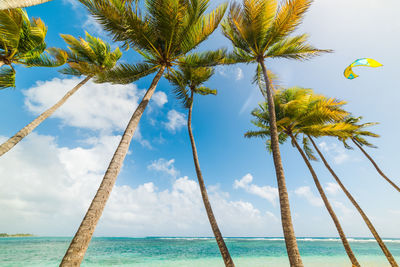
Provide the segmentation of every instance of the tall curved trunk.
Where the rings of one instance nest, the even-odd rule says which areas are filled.
[[[29,134],[41,123],[50,116],[62,105],[82,86],[93,77],[92,76],[88,76],[72,89],[65,94],[57,103],[45,111],[30,123],[23,128],[12,137],[7,140],[7,141],[0,145],[0,156],[1,156],[10,150],[24,138]]]
[[[279,196],[282,224],[286,247],[290,264],[293,267],[302,267],[304,266],[300,255],[296,239],[292,222],[289,200],[286,184],[282,162],[280,153],[275,111],[273,97],[270,82],[268,76],[266,67],[263,59],[258,62],[262,67],[265,80],[268,106],[268,111],[270,115],[271,148],[272,150],[273,158],[277,180]]]
[[[92,201],[90,206],[75,235],[71,242],[69,247],[61,262],[60,267],[65,267],[80,266],[90,242],[95,229],[105,207],[107,201],[109,197],[121,168],[124,160],[129,148],[130,143],[144,111],[155,90],[158,83],[166,67],[162,66],[153,80],[151,85],[133,114],[120,141],[96,194]]]
[[[193,96],[193,91],[191,91],[191,103],[189,108],[187,126],[191,144],[194,163],[197,176],[201,193],[202,198],[206,211],[209,221],[217,243],[222,257],[224,261],[226,267],[235,267],[234,263],[227,248],[223,238],[212,210],[212,208],[208,198],[208,195],[204,181],[201,171],[196,148],[195,142],[192,131],[191,122],[192,118]]]
[[[294,143],[306,164],[313,178],[315,184],[320,194],[325,206],[327,209],[335,225],[341,239],[346,252],[353,266],[361,267],[357,260],[352,250],[343,230],[337,217],[329,201],[326,196],[317,176],[312,166],[304,152],[299,145],[296,139],[293,135],[289,134],[293,143]]]
[[[31,6],[36,5],[50,1],[52,0],[0,0],[2,1],[0,4],[0,10],[17,8],[21,8]]]
[[[330,166],[314,141],[311,137],[312,136],[307,135],[311,142],[313,146],[319,155],[323,162],[326,167],[332,175],[343,191],[347,197],[360,214],[366,224],[376,240],[390,263],[392,267],[398,267],[398,266],[395,260],[390,252],[382,240],[371,222],[367,216],[346,188],[333,170]]]
[[[376,163],[372,158],[362,147],[357,141],[352,138],[353,143],[357,146],[370,161],[376,169],[381,176],[389,183],[398,191],[400,192],[400,187],[398,186],[385,175],[381,170]]]

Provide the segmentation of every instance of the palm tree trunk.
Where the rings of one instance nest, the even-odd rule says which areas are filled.
[[[352,140],[354,143],[363,153],[371,162],[374,166],[380,175],[388,182],[398,191],[400,192],[400,187],[398,186],[385,175],[381,170],[376,163],[372,158],[362,147],[357,141],[352,138]]]
[[[346,252],[353,266],[361,267],[357,260],[351,248],[343,230],[337,217],[329,201],[326,196],[317,176],[312,166],[304,152],[299,145],[296,139],[293,135],[289,134],[289,137],[290,135],[292,141],[295,145],[301,155],[307,166],[312,175],[315,184],[331,217],[335,225],[341,239]]]
[[[50,1],[52,0],[2,0],[2,1],[0,4],[0,10],[6,9],[21,8],[36,5]]]
[[[67,267],[80,266],[90,242],[96,226],[101,216],[107,201],[109,197],[121,168],[124,160],[129,148],[130,143],[144,111],[155,90],[159,80],[162,76],[166,66],[162,66],[153,80],[151,85],[140,103],[133,114],[129,122],[118,146],[116,150],[95,196],[88,210],[65,255],[59,267]]]
[[[193,90],[191,90],[191,99],[190,97],[191,103],[189,108],[188,117],[188,130],[191,143],[192,149],[193,158],[197,176],[202,197],[209,221],[217,243],[226,267],[233,267],[235,266],[223,238],[212,210],[212,208],[208,198],[208,195],[204,181],[201,171],[194,138],[193,136],[191,124],[192,117],[193,97]]]
[[[68,92],[54,105],[41,114],[35,119],[30,123],[23,128],[12,137],[7,140],[7,141],[0,145],[0,156],[4,155],[4,154],[10,150],[24,138],[29,134],[40,124],[46,119],[50,116],[61,106],[81,87],[88,81],[92,78],[92,76],[88,76],[72,89]]]
[[[270,118],[271,146],[275,168],[278,186],[282,224],[286,247],[291,267],[302,267],[304,266],[300,255],[292,222],[289,200],[284,173],[280,152],[279,145],[275,111],[272,92],[264,60],[262,58],[259,62],[262,68],[265,80],[267,94],[268,110]]]
[[[332,175],[343,191],[347,197],[351,202],[360,214],[366,224],[375,238],[391,265],[392,266],[398,266],[395,260],[375,229],[373,225],[367,216],[346,188],[333,170],[330,166],[321,152],[318,148],[313,139],[308,134],[308,137],[312,143],[315,149],[319,155],[322,160],[324,164]]]

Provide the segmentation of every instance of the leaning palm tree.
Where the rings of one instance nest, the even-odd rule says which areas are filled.
[[[277,127],[279,135],[279,141],[282,143],[290,138],[292,145],[296,147],[307,166],[313,178],[314,182],[329,213],[335,225],[347,254],[353,266],[360,266],[352,250],[338,219],[326,195],[308,158],[315,159],[311,152],[306,138],[303,138],[304,151],[297,141],[300,134],[307,133],[317,136],[326,135],[331,135],[338,132],[344,133],[352,130],[354,126],[342,123],[340,123],[316,127],[315,124],[322,124],[325,122],[337,121],[342,119],[349,114],[340,107],[345,103],[334,99],[326,99],[321,96],[313,94],[312,90],[299,88],[292,88],[284,90],[278,90],[274,96],[274,108],[277,115]],[[251,114],[256,118],[252,123],[261,129],[257,131],[250,131],[245,134],[246,137],[255,137],[270,138],[271,134],[270,121],[270,115],[267,103],[262,103],[259,108],[254,110]],[[269,138],[266,143],[270,149],[271,143]]]
[[[102,81],[109,81],[115,83],[126,84],[153,73],[157,72],[149,88],[133,114],[129,122],[94,198],[62,261],[60,266],[79,266],[89,245],[91,238],[115,183],[132,139],[141,117],[165,70],[179,64],[179,59],[192,50],[209,37],[218,26],[226,10],[226,4],[221,5],[209,14],[205,14],[210,0],[193,0],[189,1],[173,0],[146,0],[143,13],[133,1],[118,0],[80,0],[104,28],[112,34],[114,40],[123,42],[125,48],[131,47],[143,56],[144,62],[135,65],[127,64],[121,64],[111,71],[107,72],[97,80]],[[204,58],[208,59],[211,53],[207,53]],[[220,50],[215,54],[221,54]]]
[[[62,37],[69,46],[68,57],[68,67],[61,70],[62,73],[77,76],[86,76],[82,81],[64,95],[58,102],[38,116],[38,117],[19,131],[12,137],[2,144],[0,146],[0,156],[1,156],[10,150],[37,127],[41,123],[50,116],[60,107],[81,87],[85,84],[93,77],[113,68],[122,54],[118,48],[111,52],[110,45],[98,38],[93,37],[86,32],[86,40],[82,38],[79,40],[70,35],[61,35]]]
[[[182,64],[177,71],[172,71],[166,77],[174,87],[174,92],[179,100],[182,102],[184,107],[188,109],[188,114],[187,125],[192,149],[193,159],[203,201],[211,227],[218,245],[221,254],[226,267],[227,266],[233,267],[234,265],[221,233],[220,231],[211,206],[201,170],[194,138],[193,135],[191,122],[192,120],[192,113],[194,98],[194,94],[207,95],[211,94],[216,95],[217,91],[204,86],[203,87],[204,82],[208,81],[214,73],[213,67],[202,67],[194,68],[189,65]],[[183,60],[182,63],[188,63]]]
[[[49,48],[46,50],[45,36],[46,38],[47,28],[40,18],[33,18],[30,20],[26,12],[21,9],[14,9],[10,10],[0,10],[0,89],[4,89],[10,87],[15,87],[15,79],[16,73],[14,67],[15,63],[26,67],[33,67],[37,66],[44,67],[55,67],[65,64],[67,56],[66,53],[56,48]],[[53,60],[49,55],[54,56]]]
[[[362,218],[371,232],[380,247],[391,265],[392,266],[398,266],[397,263],[388,249],[381,238],[370,220],[354,198],[347,189],[334,171],[331,167],[318,147],[310,134],[307,134],[308,139],[310,140],[314,148],[317,152],[326,167],[332,175],[337,183],[338,183],[340,187],[350,201],[360,214]],[[343,135],[339,133],[339,136],[342,137],[347,135],[347,132]]]
[[[365,128],[376,124],[378,123],[367,123],[357,124],[361,121],[362,117],[354,117],[350,116],[343,121],[357,126],[356,130],[349,136],[340,139],[348,150],[353,148],[345,142],[349,139],[357,146],[373,165],[379,174],[391,185],[400,193],[400,187],[397,185],[390,179],[385,175],[378,165],[373,159],[363,148],[363,146],[373,148],[377,148],[374,145],[366,140],[365,137],[379,137],[379,135],[369,131],[365,130]]]
[[[52,0],[2,0],[0,3],[0,10],[9,9],[20,8],[32,6],[41,4]]]
[[[303,266],[299,252],[292,223],[289,201],[283,167],[280,154],[278,137],[274,107],[272,87],[268,76],[265,60],[271,58],[283,58],[301,60],[307,59],[325,52],[330,51],[317,49],[306,42],[308,38],[306,34],[295,36],[289,36],[301,23],[304,15],[311,4],[312,0],[286,0],[278,7],[278,0],[243,0],[243,6],[236,3],[232,4],[230,8],[229,17],[223,22],[222,26],[224,35],[231,41],[234,47],[234,52],[225,62],[231,64],[236,62],[251,63],[257,63],[257,72],[262,76],[265,81],[266,87],[262,92],[267,101],[270,115],[271,139],[271,145],[277,180],[279,192],[282,225],[289,259],[291,266]]]

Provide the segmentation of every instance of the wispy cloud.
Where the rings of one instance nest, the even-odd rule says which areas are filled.
[[[300,197],[305,198],[310,204],[314,206],[321,207],[323,206],[323,204],[322,200],[318,197],[314,195],[309,186],[303,186],[301,187],[300,187],[295,190],[295,194]]]
[[[178,129],[179,130],[187,124],[185,114],[179,112],[173,109],[168,112],[167,117],[168,121],[163,123],[167,130],[171,132],[171,133],[175,133]]]
[[[267,200],[274,205],[276,205],[276,201],[278,197],[278,189],[270,186],[259,186],[252,183],[253,179],[253,177],[251,174],[247,174],[244,176],[239,180],[235,180],[234,184],[234,188],[236,189],[240,188],[244,189],[248,193],[256,195]]]
[[[153,170],[165,173],[175,178],[177,177],[179,173],[176,169],[174,165],[175,159],[166,160],[166,159],[161,158],[155,161],[154,161],[149,165],[146,167],[150,170]]]

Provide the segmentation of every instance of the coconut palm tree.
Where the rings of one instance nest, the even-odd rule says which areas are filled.
[[[290,208],[284,173],[283,167],[280,154],[277,128],[274,108],[272,87],[267,73],[267,68],[265,61],[270,58],[283,58],[301,60],[307,59],[325,52],[329,52],[329,50],[319,50],[307,43],[308,38],[306,34],[294,36],[289,36],[301,23],[304,16],[310,5],[313,0],[286,0],[278,7],[278,0],[243,0],[243,6],[237,3],[233,3],[230,8],[229,16],[222,24],[223,33],[232,43],[234,47],[234,52],[226,61],[226,63],[257,63],[257,72],[263,76],[266,86],[266,90],[262,92],[267,101],[270,115],[271,139],[271,145],[277,180],[279,192],[282,226],[289,258],[291,266],[303,266],[296,240],[291,217]]]
[[[211,94],[216,95],[217,91],[204,86],[203,87],[204,82],[208,81],[214,73],[214,69],[210,67],[202,67],[194,68],[188,65],[182,64],[177,71],[172,71],[166,77],[174,87],[174,92],[179,100],[182,102],[184,107],[188,109],[188,115],[187,124],[192,150],[194,163],[202,198],[210,224],[219,248],[221,254],[226,267],[227,266],[233,267],[234,265],[219,228],[212,209],[201,170],[194,138],[193,135],[191,122],[192,120],[192,113],[194,98],[195,94],[203,95],[207,95]]]
[[[353,148],[345,142],[349,139],[355,144],[370,161],[373,165],[379,174],[391,185],[400,193],[400,187],[397,185],[390,179],[385,175],[378,165],[373,159],[362,147],[365,146],[372,148],[377,148],[365,139],[365,137],[379,137],[379,135],[369,131],[363,130],[367,127],[378,124],[376,123],[367,123],[357,124],[361,121],[362,117],[354,117],[350,116],[344,120],[346,122],[358,126],[352,135],[340,139],[348,150]]]
[[[68,67],[61,70],[62,73],[77,76],[86,76],[82,81],[64,95],[58,102],[38,116],[38,117],[19,131],[12,137],[2,144],[0,146],[0,156],[1,156],[10,150],[37,127],[41,123],[55,112],[60,107],[81,87],[93,77],[105,71],[112,69],[122,54],[118,47],[112,52],[110,48],[110,45],[98,38],[96,38],[86,33],[86,40],[82,38],[79,40],[70,35],[61,35],[64,40],[69,46],[69,51],[64,53],[68,54]]]
[[[52,0],[2,0],[2,2],[0,2],[0,10],[9,9],[20,8],[32,6],[41,4]]]
[[[279,135],[279,141],[282,143],[290,138],[292,145],[296,147],[307,166],[313,178],[314,182],[329,213],[335,225],[347,254],[353,266],[360,266],[352,250],[338,219],[326,195],[310,162],[309,158],[315,159],[311,152],[306,138],[303,138],[303,143],[304,151],[300,146],[297,140],[300,134],[307,133],[316,136],[337,134],[338,132],[343,133],[347,133],[352,130],[354,126],[342,123],[340,123],[320,126],[325,122],[337,121],[342,119],[349,114],[340,108],[345,102],[334,99],[327,99],[321,96],[313,94],[312,90],[299,88],[289,88],[289,89],[277,91],[274,97],[274,103],[275,113],[277,117],[277,127]],[[270,138],[271,134],[269,109],[267,103],[262,103],[259,108],[254,110],[251,114],[256,118],[252,123],[261,129],[258,131],[250,131],[245,134],[246,137],[255,137]],[[266,144],[271,148],[271,143],[269,139]]]
[[[139,10],[137,5],[131,1],[119,0],[80,0],[104,28],[112,34],[114,40],[123,42],[125,48],[131,47],[143,56],[144,62],[135,65],[129,64],[122,64],[101,76],[97,81],[109,81],[115,83],[127,84],[153,73],[157,72],[150,86],[131,118],[110,163],[99,188],[91,204],[62,261],[60,266],[79,266],[83,258],[116,180],[128,150],[131,141],[141,117],[165,70],[179,63],[179,59],[192,50],[209,37],[218,26],[226,10],[226,4],[221,5],[209,13],[205,14],[210,0],[193,0],[189,1],[173,0],[145,0],[145,11]],[[203,58],[207,60],[212,53],[205,53]],[[220,51],[213,54],[222,54]]]
[[[392,266],[398,266],[397,263],[388,249],[382,240],[372,223],[359,205],[354,198],[343,184],[339,178],[331,167],[314,141],[310,134],[306,135],[311,142],[314,148],[317,152],[326,167],[332,175],[337,183],[338,183],[342,190],[350,201],[360,214],[367,226],[378,243],[383,252],[391,265]]]
[[[0,89],[4,89],[10,87],[15,87],[15,77],[16,73],[14,68],[14,64],[30,67],[40,66],[41,67],[55,67],[65,64],[67,56],[66,53],[56,48],[49,48],[46,50],[45,36],[46,38],[47,28],[40,18],[30,20],[26,12],[21,9],[13,9],[11,10],[0,10]],[[49,57],[54,55],[54,58]]]

